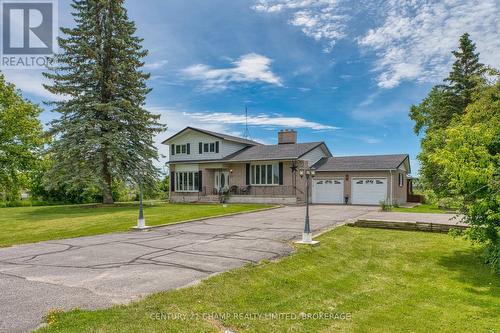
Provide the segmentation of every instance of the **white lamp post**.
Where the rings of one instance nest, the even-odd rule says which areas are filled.
[[[320,242],[312,240],[312,233],[310,228],[309,215],[309,199],[310,179],[315,177],[315,169],[304,169],[299,169],[299,174],[301,178],[306,177],[306,208],[305,223],[304,230],[302,236],[302,240],[295,242],[299,244],[316,245]]]

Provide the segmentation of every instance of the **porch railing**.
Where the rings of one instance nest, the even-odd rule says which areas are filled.
[[[228,187],[221,191],[217,188],[205,186],[202,188],[201,195],[223,195],[225,192],[229,195],[238,195],[261,196],[295,196],[302,191],[294,187],[289,185],[269,186],[238,186],[235,185]]]

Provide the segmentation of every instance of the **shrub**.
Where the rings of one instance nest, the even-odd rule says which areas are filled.
[[[437,195],[432,190],[428,189],[429,190],[425,190],[422,192],[423,198],[423,203],[431,205],[436,204],[438,200]]]
[[[382,211],[391,211],[392,209],[392,208],[391,204],[387,201],[380,201],[380,206]]]
[[[485,263],[491,266],[494,272],[500,274],[500,243],[496,243],[496,244],[491,243],[487,245],[486,245],[485,249],[484,254]]]

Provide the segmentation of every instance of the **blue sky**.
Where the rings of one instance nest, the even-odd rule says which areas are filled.
[[[410,153],[414,175],[418,168],[419,139],[413,134],[413,125],[407,115],[411,104],[418,103],[435,83],[440,82],[449,70],[452,50],[456,47],[459,36],[467,30],[477,44],[483,62],[499,67],[499,4],[494,0],[472,1],[402,1],[292,0],[288,1],[246,0],[150,0],[144,1],[128,0],[126,4],[131,18],[136,22],[138,35],[144,38],[144,47],[150,50],[145,69],[153,74],[149,84],[153,89],[147,100],[147,108],[162,115],[162,121],[168,124],[168,131],[157,138],[159,152],[166,154],[168,148],[159,144],[161,140],[188,125],[239,135],[244,132],[244,109],[248,107],[251,138],[267,143],[276,143],[278,129],[297,128],[300,141],[325,141],[334,155]],[[42,89],[40,72],[35,70],[5,70],[6,79],[17,84],[25,96],[38,103],[55,98]],[[69,2],[60,0],[59,5],[59,26],[72,26]],[[57,116],[48,110],[41,115],[44,123]]]

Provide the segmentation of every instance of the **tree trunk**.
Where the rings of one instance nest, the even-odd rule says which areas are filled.
[[[114,203],[112,195],[112,178],[111,174],[109,170],[109,164],[107,154],[104,152],[102,153],[103,159],[102,177],[103,183],[102,193],[103,199],[103,204],[112,204]]]

